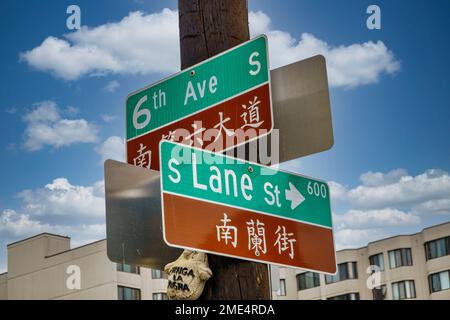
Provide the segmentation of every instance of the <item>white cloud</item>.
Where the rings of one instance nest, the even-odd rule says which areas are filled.
[[[97,72],[102,72],[106,71],[115,72],[119,71],[119,64],[111,55],[100,48],[94,47],[73,46],[67,41],[53,37],[49,37],[43,41],[41,45],[31,50],[21,54],[21,60],[25,60],[28,64],[42,71],[48,71],[66,80],[73,80],[79,78],[80,76]]]
[[[418,216],[395,209],[385,208],[386,209],[364,211],[358,210],[352,210],[340,215],[334,215],[334,223],[339,228],[363,229],[396,227],[419,224],[421,220]]]
[[[39,103],[35,104],[35,109],[29,113],[24,116],[24,120],[29,123],[46,122],[55,122],[59,120],[60,116],[55,102],[51,101],[44,101]]]
[[[168,9],[150,14],[139,12],[131,12],[119,22],[110,23],[91,28],[85,27],[75,32],[65,35],[63,39],[49,37],[43,41],[41,45],[20,55],[22,60],[39,70],[50,72],[57,76],[67,80],[74,80],[87,75],[169,73],[179,70],[179,49],[178,12]],[[393,53],[381,41],[352,44],[348,46],[332,46],[308,33],[302,34],[298,42],[290,33],[272,28],[270,17],[261,11],[249,13],[250,32],[253,36],[265,33],[269,38],[271,67],[274,68],[319,54],[325,55],[327,62],[330,85],[335,86],[348,87],[376,83],[382,74],[393,74],[400,69],[400,64],[395,58]]]
[[[31,219],[30,215],[19,213],[13,210],[7,209],[0,214],[0,233],[2,236],[15,237],[21,239],[41,233],[47,232],[67,236],[73,237],[77,243],[84,243],[101,239],[105,237],[106,229],[105,224],[100,223],[96,224],[66,225],[43,223],[38,220]]]
[[[84,119],[65,119],[61,118],[60,112],[55,102],[51,101],[45,101],[35,105],[34,110],[27,114],[23,118],[27,125],[25,132],[25,140],[24,147],[30,151],[36,151],[41,149],[46,145],[52,146],[57,148],[65,146],[69,146],[76,143],[92,143],[97,141],[97,134],[98,130],[95,126]]]
[[[21,59],[37,69],[51,73],[66,80],[74,80],[87,75],[96,75],[109,73],[132,74],[167,73],[174,72],[179,69],[178,13],[169,9],[165,9],[159,13],[145,14],[141,12],[131,12],[119,22],[109,23],[92,28],[84,27],[75,32],[65,35],[65,39],[50,37],[44,40],[40,46],[21,54]]]
[[[442,217],[450,216],[450,177],[447,172],[434,169],[428,170],[416,176],[410,176],[405,169],[397,169],[386,173],[378,172],[368,172],[361,175],[362,185],[349,189],[336,182],[329,182],[332,202],[339,201],[341,209],[347,207],[347,209],[333,215],[336,242],[339,243],[340,248],[352,247],[365,245],[369,242],[380,238],[397,234],[399,230],[412,230],[409,228],[423,224],[427,224],[428,219],[433,218],[434,224],[437,216]]]
[[[386,209],[364,211],[360,210],[350,210],[343,214],[333,214],[334,232],[337,250],[348,248],[366,246],[369,242],[381,239],[393,234],[395,228],[401,228],[415,226],[421,224],[421,219],[412,213],[406,213],[398,209],[384,208]]]
[[[426,213],[439,212],[443,215],[446,211],[450,216],[450,175],[445,171],[433,169],[428,170],[423,173],[416,176],[409,175],[405,169],[396,169],[386,173],[370,171],[359,176],[363,184],[351,189],[333,181],[329,182],[331,196],[333,201],[346,201],[353,209],[382,209],[390,207],[397,207],[412,208],[412,212],[416,214],[423,210]]]
[[[9,107],[11,108],[6,108],[4,111],[7,113],[13,115],[11,114],[16,114],[18,110],[16,107]]]
[[[107,123],[109,123],[115,120],[116,118],[115,116],[107,114],[101,114],[100,116],[103,121]]]
[[[265,34],[270,31],[272,29],[270,17],[263,12],[261,11],[256,11],[258,12],[251,11],[249,14],[249,27],[251,35],[252,38],[261,34]]]
[[[30,219],[29,215],[24,214],[20,214],[13,210],[8,209],[3,211],[0,215],[0,234],[4,236],[6,235],[20,237],[24,237],[33,234],[42,233],[46,228],[49,229],[49,225],[44,225],[37,221],[34,221]]]
[[[388,236],[388,234],[380,228],[381,229],[344,229],[336,230],[334,233],[335,244],[336,250],[340,250],[344,249],[355,248],[365,246],[370,242],[384,238]]]
[[[379,172],[374,172],[370,171],[361,175],[360,179],[364,185],[370,187],[374,187],[392,184],[397,182],[403,177],[409,175],[405,169],[396,169],[391,171],[386,174]]]
[[[346,200],[347,196],[347,191],[346,187],[336,182],[332,181],[328,182],[328,183],[330,190],[330,196],[332,201],[341,201]]]
[[[105,215],[104,190],[104,186],[103,181],[98,182],[90,186],[81,186],[73,185],[65,178],[59,178],[54,180],[43,188],[32,190],[25,190],[18,194],[18,198],[22,200],[23,205],[22,210],[23,213],[34,217],[43,217],[50,220],[55,217],[67,217],[71,220],[92,219],[102,220]]]
[[[412,210],[413,213],[420,216],[435,215],[450,215],[450,195],[448,199],[433,200],[427,201],[413,207]],[[450,194],[450,189],[449,192]]]
[[[250,12],[249,17],[251,34],[255,36],[263,33],[267,35],[269,39],[270,58],[272,69],[285,65],[316,55],[320,54],[326,57],[327,61],[328,75],[330,85],[337,87],[353,87],[370,84],[378,82],[381,74],[395,74],[400,68],[400,63],[395,58],[393,53],[380,41],[375,42],[371,41],[361,44],[352,44],[348,46],[332,46],[325,42],[308,33],[303,33],[298,41],[288,32],[277,30],[272,28],[270,18],[264,13],[259,11],[257,12]]]
[[[54,180],[42,188],[20,192],[18,198],[23,202],[20,210],[4,209],[0,212],[0,272],[6,269],[6,265],[2,263],[5,256],[6,244],[41,233],[46,232],[72,237],[72,246],[82,245],[97,240],[106,238],[104,198],[104,182],[100,181],[89,186],[80,186],[72,185],[65,177]]]
[[[97,153],[101,154],[102,163],[108,159],[125,162],[125,143],[124,139],[116,136],[111,136],[103,142],[100,146],[96,148]]]
[[[120,83],[116,80],[111,80],[104,88],[104,90],[111,93],[116,91],[120,86]]]
[[[347,196],[353,207],[366,209],[399,206],[412,206],[424,202],[450,198],[450,177],[448,173],[438,170],[429,170],[424,173],[414,177],[409,175],[401,175],[395,183],[388,174],[379,176],[375,184],[371,180],[371,184],[358,186],[358,187],[349,191]],[[389,185],[385,181],[390,181]],[[367,184],[367,176],[365,179]]]
[[[69,107],[65,108],[64,113],[70,116],[75,116],[79,114],[80,112],[81,111],[77,108],[73,106],[67,106]]]

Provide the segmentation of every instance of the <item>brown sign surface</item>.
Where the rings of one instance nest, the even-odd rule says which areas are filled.
[[[234,98],[219,104],[199,113],[195,114],[142,136],[127,142],[127,163],[159,171],[159,141],[164,140],[178,142],[204,149],[219,151],[225,150],[250,141],[260,136],[267,135],[273,128],[270,98],[270,87],[268,83]]]
[[[222,205],[200,201],[172,194],[163,193],[165,240],[169,245],[195,249],[199,248],[203,251],[250,260],[324,272],[334,274],[336,269],[332,229],[266,215],[262,215],[254,212]]]

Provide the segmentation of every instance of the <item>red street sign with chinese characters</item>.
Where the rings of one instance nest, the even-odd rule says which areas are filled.
[[[332,229],[275,217],[267,215],[266,216],[250,211],[196,200],[172,194],[163,193],[164,209],[164,221],[166,242],[173,246],[209,252],[217,254],[249,260],[334,274],[336,270]]]
[[[217,152],[230,149],[269,134],[273,128],[273,121],[270,84],[270,73],[268,65],[267,40],[266,36],[260,36],[181,72],[171,77],[136,92],[128,96],[126,107],[127,145],[127,163],[159,171],[159,141],[166,140]]]

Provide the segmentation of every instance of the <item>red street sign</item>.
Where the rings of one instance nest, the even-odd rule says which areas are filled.
[[[163,192],[165,240],[168,244],[177,247],[209,252],[242,259],[310,270],[334,274],[336,270],[332,229],[326,228],[267,215],[263,216],[255,212],[196,200]],[[252,242],[252,236],[248,234],[253,230],[255,235],[260,234],[263,226],[265,236],[264,243]],[[295,236],[295,243],[290,242],[293,236]],[[260,252],[255,251],[259,248]]]

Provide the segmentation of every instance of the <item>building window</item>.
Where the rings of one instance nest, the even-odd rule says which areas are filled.
[[[326,299],[329,300],[360,300],[359,293],[348,293],[350,294],[345,294],[328,298]]]
[[[409,248],[403,248],[401,249],[400,249],[389,251],[389,258],[390,268],[392,269],[404,266],[412,266],[412,260],[411,249]]]
[[[380,271],[384,271],[385,270],[384,261],[384,257],[383,253],[378,253],[380,254],[373,255],[369,257],[370,265],[373,266],[378,266],[380,269]]]
[[[138,289],[120,286],[118,286],[118,300],[141,300],[141,291]]]
[[[117,271],[123,272],[136,274],[140,274],[140,270],[139,266],[132,265],[128,264],[116,264],[117,268],[116,267]]]
[[[280,279],[280,287],[277,293],[279,297],[280,296],[286,296],[286,280],[284,279]]]
[[[152,279],[167,279],[167,274],[164,272],[160,270],[151,269],[151,275]]]
[[[446,237],[428,242],[425,244],[426,258],[428,260],[438,258],[443,256],[450,255],[450,237]]]
[[[395,300],[400,300],[407,299],[416,298],[415,285],[413,280],[406,280],[408,281],[404,281],[396,282],[392,284],[393,298]]]
[[[296,276],[297,280],[297,287],[298,291],[304,290],[320,286],[320,277],[318,273],[310,272],[306,272],[299,274]]]
[[[373,299],[374,300],[385,300],[386,298],[387,289],[386,285],[382,285],[378,287],[372,289]]]
[[[326,284],[329,284],[341,281],[352,279],[356,279],[358,278],[357,267],[357,263],[355,262],[346,262],[348,263],[344,263],[338,264],[337,269],[338,270],[336,275],[334,276],[327,275],[325,276],[325,280]]]
[[[450,270],[446,271],[445,271],[433,274],[429,276],[429,280],[430,292],[432,293],[450,289]]]
[[[165,293],[153,293],[152,298],[154,300],[168,300],[167,294]]]

